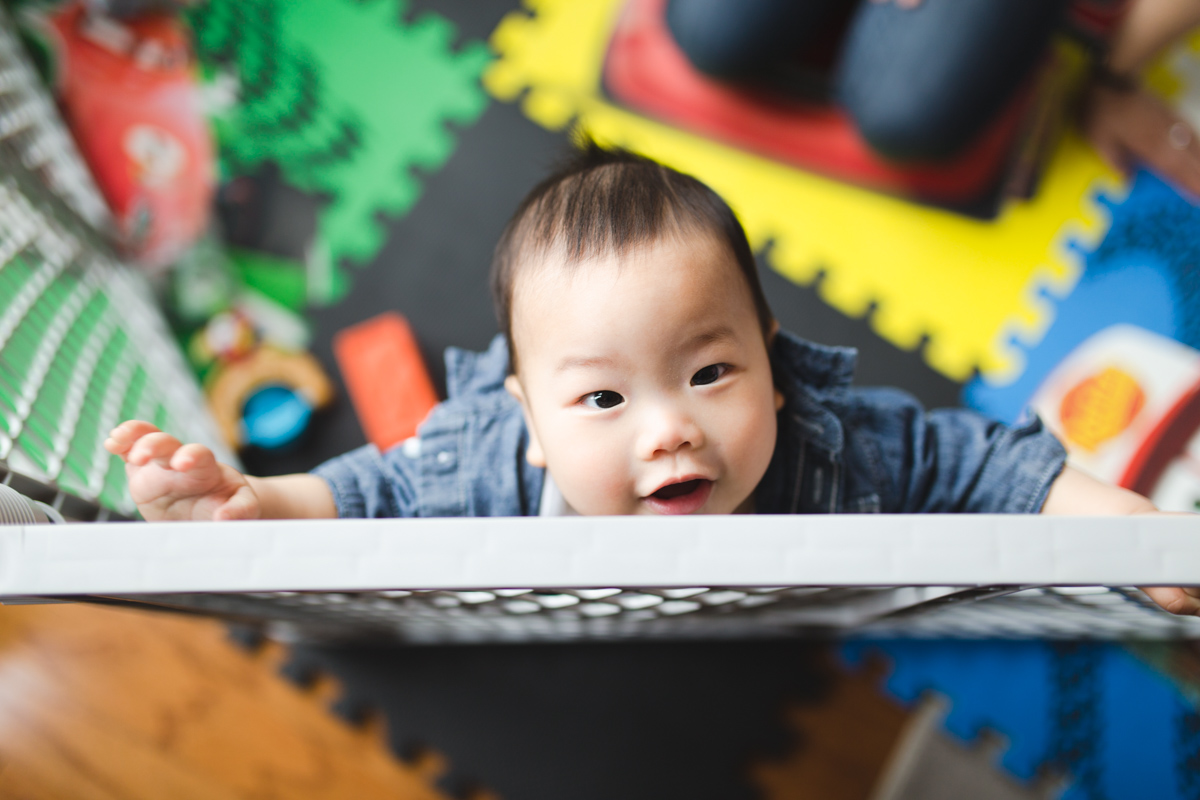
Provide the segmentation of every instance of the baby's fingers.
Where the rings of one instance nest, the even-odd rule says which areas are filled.
[[[133,445],[141,438],[149,434],[159,432],[158,428],[151,423],[139,420],[130,420],[122,423],[112,430],[104,443],[105,448],[111,453],[125,458]]]
[[[1174,614],[1185,615],[1195,615],[1200,614],[1200,588],[1156,587],[1146,587],[1142,590],[1164,609]]]
[[[209,448],[197,443],[189,443],[178,448],[170,458],[169,467],[177,471],[184,472],[214,468],[217,464],[216,458]]]
[[[181,446],[180,440],[164,432],[159,431],[140,437],[130,449],[126,458],[127,463],[137,466],[142,466],[153,460],[168,461]]]
[[[259,501],[256,495],[249,486],[243,485],[223,504],[213,512],[213,519],[226,521],[231,520],[258,519],[261,512]]]

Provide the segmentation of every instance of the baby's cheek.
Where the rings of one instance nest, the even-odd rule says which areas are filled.
[[[597,442],[580,439],[572,447],[569,443],[556,453],[557,458],[549,463],[550,470],[564,497],[577,512],[586,515],[619,514],[629,513],[630,481],[627,464],[628,460],[612,442]]]
[[[748,403],[743,413],[734,415],[730,428],[732,440],[728,442],[728,456],[733,463],[729,465],[737,470],[739,478],[753,487],[761,478],[770,462],[776,444],[777,423],[773,400],[766,401],[756,396],[752,402]]]

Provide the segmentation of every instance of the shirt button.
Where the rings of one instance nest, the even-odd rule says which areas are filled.
[[[442,451],[437,454],[436,459],[437,463],[444,466],[450,464],[453,459],[453,454],[449,451]]]
[[[421,440],[414,436],[403,441],[402,448],[403,454],[410,459],[414,459],[419,457],[421,453]]]

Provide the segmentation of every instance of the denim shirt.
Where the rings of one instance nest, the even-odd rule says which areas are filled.
[[[852,349],[820,346],[781,331],[770,348],[774,380],[784,397],[773,458],[754,495],[757,513],[918,513],[933,512],[1038,513],[1066,458],[1061,443],[1035,418],[1021,427],[1009,427],[962,408],[926,412],[910,395],[895,389],[850,387],[856,355]],[[434,408],[414,437],[382,453],[370,444],[330,460],[313,470],[330,484],[341,517],[516,516],[537,515],[545,472],[525,461],[529,438],[519,405],[502,386],[508,369],[508,351],[502,336],[496,336],[487,352],[473,353],[450,347],[446,353],[448,399]]]

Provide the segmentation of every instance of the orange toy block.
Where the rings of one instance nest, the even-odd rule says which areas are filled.
[[[437,403],[438,399],[411,328],[403,316],[394,312],[387,312],[338,332],[333,339],[333,350],[355,410],[366,437],[382,451],[414,435],[419,424]]]

